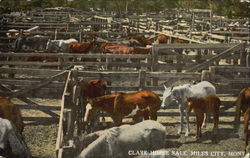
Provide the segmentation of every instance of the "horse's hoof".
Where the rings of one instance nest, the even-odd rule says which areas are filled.
[[[183,131],[179,129],[177,133],[178,134],[180,135],[182,132]]]
[[[200,140],[201,137],[199,136],[195,136],[196,141]]]

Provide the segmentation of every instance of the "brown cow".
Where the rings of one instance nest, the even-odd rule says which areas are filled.
[[[157,40],[159,44],[168,43],[168,37],[166,35],[162,34],[161,33],[158,37],[157,35]]]
[[[19,132],[22,133],[23,129],[24,129],[24,125],[22,115],[20,109],[10,101],[10,99],[6,97],[0,96],[0,117],[6,119],[7,119],[13,123],[16,127]]]
[[[107,43],[103,43],[101,46],[101,51],[104,53],[112,53],[116,54],[118,53],[127,54],[131,54],[134,50],[134,48],[126,45],[121,44]]]
[[[82,54],[90,53],[88,52],[96,47],[96,41],[91,41],[93,42],[89,42],[77,43],[78,42],[70,43],[69,46],[69,52],[72,53],[84,53]]]
[[[88,122],[91,121],[96,112],[101,110],[105,111],[110,115],[116,126],[120,126],[122,124],[122,120],[124,117],[128,117],[132,116],[135,119],[140,117],[144,117],[145,120],[149,119],[153,120],[157,120],[157,112],[160,108],[161,101],[160,100],[159,96],[158,96],[154,93],[150,91],[144,90],[141,91],[133,93],[115,93],[92,99],[86,106],[86,111],[84,119],[84,121]]]
[[[200,138],[202,134],[201,132],[201,128],[204,118],[204,114],[208,112],[212,112],[214,117],[214,125],[213,130],[214,130],[218,129],[219,115],[219,109],[221,102],[219,98],[216,95],[212,94],[202,98],[188,98],[187,101],[187,111],[189,114],[192,110],[193,109],[196,115],[197,127],[197,134],[196,138]]]
[[[82,82],[81,96],[84,98],[89,99],[96,98],[94,97],[99,97],[105,95],[105,92],[107,87],[105,82],[99,79],[95,79],[97,80],[91,80],[87,82],[83,81]]]

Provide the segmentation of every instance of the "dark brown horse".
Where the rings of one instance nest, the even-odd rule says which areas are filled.
[[[250,108],[249,106],[243,116],[244,118],[244,132],[245,142],[245,146],[244,151],[245,149],[245,155],[247,150],[248,145],[248,141],[250,133],[249,127],[250,113]]]
[[[204,114],[208,112],[212,112],[214,117],[214,125],[213,130],[214,130],[218,129],[219,115],[219,109],[221,102],[219,98],[216,95],[212,94],[202,98],[188,98],[187,101],[187,112],[189,112],[190,113],[193,109],[196,115],[197,127],[197,134],[196,138],[200,138],[202,134],[201,131],[201,127],[203,123],[204,118]]]
[[[88,122],[92,120],[93,116],[95,116],[96,112],[101,110],[105,111],[110,115],[116,126],[120,126],[122,124],[122,120],[124,117],[128,117],[132,116],[135,119],[140,117],[144,117],[145,121],[146,119],[157,120],[157,112],[160,108],[160,106],[161,102],[159,97],[154,93],[150,91],[143,90],[138,92],[132,93],[115,93],[92,99],[86,106],[86,111],[84,119],[84,121]]]
[[[246,88],[245,88],[241,90],[236,101],[236,108],[235,123],[235,128],[238,129],[239,127],[241,112],[244,114],[250,106],[250,87]]]
[[[7,119],[14,124],[17,129],[21,134],[23,130],[24,129],[24,125],[23,120],[20,109],[14,104],[11,102],[9,98],[0,96],[0,117],[6,119]]]

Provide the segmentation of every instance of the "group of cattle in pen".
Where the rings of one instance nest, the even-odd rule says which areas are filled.
[[[200,83],[185,84],[174,87],[165,87],[162,102],[158,95],[151,91],[146,90],[130,93],[119,93],[105,94],[106,84],[101,80],[97,79],[86,82],[82,82],[81,87],[81,95],[88,103],[82,107],[85,109],[85,114],[81,117],[84,122],[92,124],[94,119],[99,111],[105,111],[110,116],[117,127],[120,126],[122,127],[113,129],[123,132],[122,123],[123,118],[131,117],[135,120],[139,118],[144,118],[144,120],[157,120],[157,112],[160,108],[164,109],[171,105],[178,105],[180,112],[180,127],[177,134],[183,133],[183,128],[184,116],[186,116],[186,136],[188,136],[190,131],[189,124],[189,114],[191,111],[195,111],[197,126],[197,130],[196,139],[199,139],[202,135],[201,128],[206,122],[207,113],[213,113],[214,123],[214,127],[213,129],[215,133],[218,128],[221,101],[216,94],[216,89],[210,82],[204,81],[198,82]],[[240,92],[236,102],[236,107],[235,124],[239,125],[240,116],[242,111],[244,117],[245,151],[246,152],[248,144],[248,139],[250,132],[248,128],[250,116],[250,88],[245,88]],[[21,134],[24,127],[20,110],[6,97],[0,97],[0,117],[10,120],[16,127]],[[89,153],[85,150],[83,150],[83,155]],[[93,150],[88,148],[91,152],[93,155]],[[94,138],[98,138],[101,136],[99,135]],[[144,136],[140,139],[146,139]],[[234,127],[238,129],[238,125]],[[117,140],[120,137],[116,136]],[[151,121],[150,124],[154,124]],[[154,141],[153,143],[158,143]],[[136,125],[134,125],[136,129]]]
[[[151,51],[150,45],[151,47],[154,42],[161,43],[167,43],[169,39],[166,35],[160,35],[152,39],[148,39],[143,36],[131,35],[115,39],[111,41],[106,40],[101,38],[96,34],[90,33],[86,33],[82,35],[82,38],[88,40],[88,42],[80,42],[77,40],[72,38],[68,39],[64,39],[52,40],[49,36],[37,35],[32,36],[30,33],[19,33],[13,32],[15,33],[8,33],[7,36],[12,36],[16,37],[15,43],[14,41],[12,45],[15,52],[24,52],[30,50],[33,52],[57,53],[77,53],[81,54],[96,53],[101,53],[124,54],[149,54]],[[42,56],[35,56],[36,53],[34,53],[34,57],[28,57],[27,61],[58,61],[58,58],[54,57],[50,57],[50,58]],[[178,40],[175,42],[179,42]]]

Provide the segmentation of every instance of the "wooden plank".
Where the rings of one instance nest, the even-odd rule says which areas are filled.
[[[33,110],[45,110],[56,111],[60,111],[61,107],[59,106],[47,106],[45,105],[35,106],[20,104],[14,104],[17,105],[20,109]]]
[[[55,75],[48,78],[46,78],[46,80],[42,82],[41,82],[38,84],[33,85],[29,88],[23,89],[21,89],[12,93],[6,93],[6,95],[10,97],[14,97],[22,95],[36,89],[38,89],[46,85],[47,85],[57,78],[57,77],[62,75],[66,73],[66,71],[64,71],[60,73]]]
[[[220,59],[225,57],[229,55],[230,53],[234,52],[242,47],[242,44],[237,44],[237,45],[232,47],[217,55],[213,57],[207,61],[206,61],[191,68],[186,70],[186,72],[200,71],[201,70],[207,67],[213,62],[220,60]]]
[[[41,69],[25,68],[6,68],[0,67],[0,73],[3,74],[7,73],[22,74],[36,76],[44,75],[49,76],[55,75],[64,71],[60,70],[46,69]],[[64,77],[66,77],[66,75],[61,75]]]
[[[61,105],[61,109],[59,123],[58,133],[56,143],[56,148],[55,146],[56,151],[60,150],[61,149],[63,144],[62,145],[64,135],[63,134],[63,130],[64,114],[65,102],[64,98],[65,100],[65,95],[66,95],[69,82],[69,81],[71,77],[71,71],[68,72],[67,80],[65,82],[64,91],[62,97]]]
[[[168,78],[174,78],[178,77],[183,78],[183,77],[188,78],[199,78],[201,74],[196,72],[180,73],[163,72],[147,72],[146,75],[147,78],[156,77],[161,79]]]
[[[21,85],[25,87],[26,86],[27,88],[27,86],[39,84],[41,81],[25,80],[9,79],[0,79],[0,84],[16,85]],[[57,82],[52,82],[48,85],[45,87],[52,88],[61,88],[63,87],[63,83],[61,83],[63,82],[59,83],[56,81]]]
[[[152,56],[148,54],[100,54],[102,53],[96,54],[89,54],[71,53],[40,53],[36,52],[32,53],[27,53],[23,52],[15,53],[11,52],[11,53],[0,52],[0,56],[17,57],[30,57],[34,56],[49,57],[67,58],[73,57],[74,58],[85,58],[89,59],[94,58],[110,58],[127,59],[127,58],[134,59],[132,58],[138,59],[142,59],[149,58]]]
[[[160,50],[167,50],[171,49],[169,50],[176,49],[208,49],[212,50],[221,49],[227,49],[237,45],[238,44],[231,44],[233,43],[227,44],[229,43],[217,44],[208,44],[210,43],[204,44],[191,43],[185,44],[187,43],[184,43],[180,44],[156,44],[152,46],[155,47],[159,49]]]

